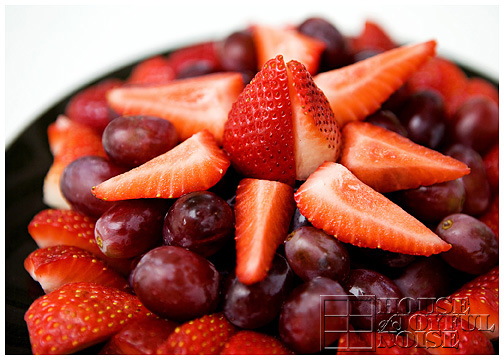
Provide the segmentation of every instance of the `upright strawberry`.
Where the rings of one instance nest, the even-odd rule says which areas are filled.
[[[173,81],[165,84],[146,86],[133,86],[123,87],[111,90],[107,96],[108,103],[114,111],[122,115],[147,115],[159,117],[171,121],[174,125],[181,140],[187,139],[194,134],[205,129],[209,130],[215,137],[220,144],[223,130],[231,106],[242,90],[244,85],[241,74],[237,73],[220,73]]]
[[[427,256],[449,250],[451,246],[442,240],[418,220],[414,218],[384,196],[363,183],[341,164],[326,162],[315,171],[297,191],[294,197],[301,214],[307,218],[315,227],[323,230],[343,242],[362,247],[379,248],[384,250],[406,254]]]
[[[271,336],[254,331],[246,330],[242,330],[233,335],[225,344],[221,353],[221,355],[292,355],[292,352],[283,345],[281,341]]]
[[[33,354],[70,354],[106,340],[129,322],[144,318],[152,315],[139,301],[135,296],[111,287],[85,282],[67,284],[56,290],[39,298],[33,302],[25,314],[24,318],[28,329]]]
[[[204,129],[167,152],[137,167],[103,182],[92,189],[93,194],[98,198],[109,201],[143,198],[176,198],[193,191],[206,190],[216,184],[224,175],[230,164],[228,158],[219,147],[213,135]]]
[[[290,186],[280,182],[247,178],[241,181],[236,191],[235,215],[236,263],[236,274],[239,281],[245,284],[252,284],[264,279],[271,266],[276,249],[286,238],[290,222],[295,209],[293,198],[293,190]]]
[[[343,129],[342,135],[344,146],[339,162],[347,168],[363,182],[379,192],[388,192],[415,188],[453,180],[468,174],[470,170],[464,163],[423,146],[419,145],[404,137],[394,132],[366,122],[353,122],[346,125]]]
[[[417,69],[435,54],[436,41],[428,41],[428,42],[395,48],[345,67],[314,75],[314,81],[327,97],[337,121],[341,127],[349,121],[360,121],[380,108],[381,104],[387,100],[394,92],[400,88]]]

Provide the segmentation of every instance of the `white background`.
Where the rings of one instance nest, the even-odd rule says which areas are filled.
[[[499,6],[493,5],[408,5],[379,1],[344,1],[352,5],[343,5],[342,1],[320,1],[314,0],[294,1],[219,1],[215,0],[201,1],[166,1],[164,6],[157,5],[37,6],[5,6],[5,140],[7,145],[38,115],[72,90],[118,67],[140,58],[199,40],[219,39],[254,22],[274,25],[297,24],[309,16],[322,16],[331,21],[345,36],[358,34],[367,18],[376,21],[399,43],[423,41],[433,39],[438,40],[438,53],[479,70],[486,75],[498,80],[499,68]]]

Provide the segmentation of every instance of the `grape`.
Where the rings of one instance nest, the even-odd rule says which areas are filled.
[[[498,242],[495,235],[487,225],[472,216],[465,214],[453,214],[443,219],[436,228],[437,235],[445,241],[452,245],[451,249],[441,254],[442,258],[455,269],[468,273],[476,275],[484,274],[492,268],[498,261]]]
[[[483,155],[493,146],[498,142],[499,136],[499,114],[498,105],[494,102],[484,97],[477,97],[469,100],[460,107],[453,116],[451,120],[452,124],[451,139],[452,143],[457,143],[462,144],[471,148]]]
[[[326,46],[321,58],[320,71],[325,71],[341,67],[350,63],[350,56],[347,50],[348,46],[346,40],[335,26],[323,18],[317,17],[313,17],[307,19],[298,26],[298,31],[301,33],[324,42]]]
[[[399,117],[406,129],[409,138],[416,143],[436,150],[441,144],[444,138],[446,123],[444,112],[444,107],[443,102],[440,96],[433,92],[427,91],[423,91],[414,94],[406,101]]]
[[[399,204],[408,212],[422,221],[427,222],[438,222],[443,218],[448,215],[462,211],[466,195],[463,180],[459,179],[427,186],[421,186],[418,188],[398,192],[397,196]]]
[[[114,163],[120,166],[131,168],[142,164],[172,149],[178,143],[178,136],[174,126],[171,122],[163,119],[151,116],[125,116],[116,118],[108,124],[102,136],[102,141],[104,149],[107,154]]]
[[[230,284],[225,293],[224,313],[226,317],[230,322],[239,327],[249,329],[257,328],[268,324],[278,316],[282,305],[287,293],[291,290],[293,279],[293,274],[285,258],[277,254],[274,259],[266,278],[259,282],[249,285],[242,284],[235,275],[229,280]]]
[[[165,218],[163,230],[163,237],[165,244],[184,247],[201,255],[207,257],[215,253],[228,241],[233,238],[234,230],[234,215],[232,209],[223,199],[212,193],[207,191],[199,191],[187,194],[179,198],[170,208]]]
[[[326,277],[341,282],[346,278],[350,270],[350,258],[346,247],[334,237],[327,234],[323,231],[310,226],[298,228],[287,239],[285,243],[285,255],[293,271],[302,279],[306,281],[319,276]]]
[[[388,130],[393,131],[407,138],[407,132],[406,130],[397,117],[392,111],[388,110],[380,110],[375,113],[367,117],[366,121],[374,125],[382,127]]]
[[[97,221],[95,227],[95,239],[102,252],[109,257],[114,258],[129,258],[137,256],[149,250],[162,241],[162,233],[164,217],[168,207],[165,200],[149,199],[138,199],[118,202],[104,213]]]
[[[402,295],[398,287],[387,277],[373,270],[365,269],[353,269],[344,285],[347,292],[351,294],[352,304],[352,314],[358,316],[353,316],[351,321],[354,326],[359,329],[376,331],[378,328],[382,329],[385,324],[392,325],[392,322],[388,323],[389,320],[395,320],[394,314],[399,313],[404,313],[403,303],[398,300],[402,300]],[[375,304],[371,301],[367,301],[367,295],[375,295]],[[372,320],[375,315],[375,321]]]
[[[239,32],[235,32],[229,35],[223,42],[220,51],[221,65],[225,71],[229,71],[249,73],[255,73],[258,67],[256,50],[251,32],[241,31]]]
[[[279,324],[280,339],[295,352],[305,354],[314,353],[321,350],[321,335],[325,334],[323,345],[328,346],[339,338],[339,333],[325,331],[347,331],[347,315],[352,311],[348,298],[343,288],[338,282],[327,278],[317,277],[296,287],[285,302],[281,310]],[[323,295],[329,296],[324,300]],[[340,315],[338,316],[326,316],[328,315]]]
[[[491,199],[491,191],[484,164],[480,155],[475,150],[459,144],[451,147],[447,150],[446,154],[466,164],[471,170],[470,174],[466,175],[462,178],[466,194],[465,200],[462,212],[471,215],[476,216],[481,214],[489,207]]]
[[[367,268],[371,266],[384,272],[396,273],[396,269],[404,267],[408,265],[416,259],[417,257],[413,255],[397,253],[375,248],[368,248],[346,245],[351,254],[351,258],[357,258],[364,262],[365,266],[362,267]]]
[[[85,156],[73,161],[67,166],[63,172],[60,185],[62,193],[66,200],[71,204],[72,208],[85,214],[94,217],[98,217],[114,204],[114,202],[108,202],[97,198],[91,193],[91,188],[111,178],[122,173],[126,170],[117,166],[108,160],[104,158],[96,156]]]
[[[184,248],[172,246],[161,246],[147,252],[141,259],[133,271],[132,277],[133,288],[140,301],[150,310],[161,317],[182,322],[199,317],[215,311],[219,298],[220,276],[213,264],[206,259]]]
[[[292,232],[301,227],[306,226],[311,226],[311,224],[307,219],[306,217],[302,215],[297,207],[296,207],[295,211],[290,223],[289,232]]]

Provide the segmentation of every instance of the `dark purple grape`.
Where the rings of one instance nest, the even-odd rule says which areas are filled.
[[[484,164],[482,158],[475,150],[459,144],[451,147],[447,150],[446,154],[466,164],[471,170],[470,174],[466,175],[462,178],[466,194],[462,212],[471,215],[476,216],[481,214],[489,207],[491,199],[491,191]]]
[[[467,214],[453,214],[445,218],[441,221],[436,229],[437,235],[442,239],[452,245],[451,249],[441,254],[442,258],[455,269],[468,273],[476,275],[484,274],[492,268],[498,261],[498,242],[496,237],[492,230],[485,224],[479,220]]]
[[[102,141],[104,149],[107,154],[114,163],[120,166],[132,168],[142,164],[168,151],[178,144],[178,136],[175,127],[171,122],[163,119],[151,116],[125,116],[116,118],[108,124],[102,136]]]
[[[289,232],[292,232],[301,227],[306,226],[311,226],[311,224],[306,217],[302,215],[297,207],[296,207],[295,211],[290,223]]]
[[[493,146],[498,142],[499,136],[499,114],[498,105],[494,102],[484,97],[477,97],[469,100],[460,107],[452,117],[451,142],[455,144],[459,143],[471,148],[483,155]]]
[[[320,17],[312,17],[307,19],[298,26],[298,31],[303,34],[319,40],[325,43],[326,47],[321,57],[320,71],[325,71],[341,67],[350,63],[350,57],[348,50],[347,40],[332,23]]]
[[[375,113],[367,117],[366,121],[373,124],[384,128],[388,130],[393,131],[407,138],[407,132],[406,130],[397,117],[392,111],[386,110],[380,110]]]
[[[239,32],[235,32],[229,35],[222,43],[220,51],[221,65],[224,70],[229,71],[249,73],[255,73],[258,67],[256,49],[251,32],[241,31]]]
[[[395,315],[404,313],[404,306],[399,300],[403,299],[401,292],[395,283],[387,277],[375,271],[367,269],[353,269],[344,285],[352,300],[352,314],[358,316],[353,316],[351,321],[355,328],[369,331],[374,330],[388,328],[390,324],[395,329],[393,321],[398,320]]]
[[[242,284],[235,275],[229,280],[230,283],[225,292],[224,307],[224,313],[226,317],[230,322],[239,327],[249,329],[253,329],[261,327],[273,321],[279,314],[282,305],[286,295],[290,292],[293,280],[293,274],[286,260],[281,255],[276,255],[266,278],[259,282],[249,285]]]
[[[92,195],[91,189],[95,186],[110,178],[123,173],[125,169],[119,167],[103,157],[93,156],[84,156],[70,163],[65,169],[62,175],[60,184],[62,193],[66,200],[71,204],[72,208],[85,214],[94,217],[98,217],[115,203],[101,200]]]
[[[427,91],[423,91],[414,94],[406,101],[399,117],[406,129],[409,138],[416,143],[436,150],[442,143],[445,134],[446,122],[443,102],[440,96],[433,92]]]
[[[427,186],[422,186],[418,188],[398,192],[397,196],[400,205],[408,212],[420,220],[426,222],[438,222],[443,218],[451,214],[461,212],[463,208],[466,193],[463,181],[459,179]]]
[[[234,215],[232,209],[223,199],[212,193],[207,191],[200,191],[187,194],[179,198],[170,208],[165,218],[163,230],[163,237],[165,244],[183,247],[195,252],[203,256],[208,257],[216,252],[228,241],[233,238],[234,230]]]
[[[181,247],[169,246],[161,246],[149,251],[143,256],[133,271],[133,288],[140,301],[150,310],[161,317],[182,322],[199,317],[212,312],[217,308],[219,298],[220,276],[213,264],[203,257]]]
[[[292,269],[299,277],[305,281],[321,276],[341,282],[348,276],[350,269],[350,258],[346,247],[334,237],[327,234],[323,231],[309,226],[299,228],[289,235],[285,243],[285,255]]]
[[[339,334],[331,331],[346,331],[348,316],[351,311],[351,306],[348,301],[348,297],[343,288],[338,282],[327,278],[317,277],[296,287],[285,302],[281,310],[279,324],[279,331],[281,339],[286,345],[299,354],[308,354],[317,352],[328,346],[339,338]],[[324,338],[320,339],[323,333]]]
[[[140,255],[149,250],[162,243],[162,233],[164,217],[168,208],[167,204],[164,200],[150,199],[138,199],[118,202],[104,213],[97,221],[95,227],[95,236],[96,242],[103,253],[109,257],[114,258],[131,258]]]
[[[377,248],[367,248],[347,245],[351,255],[351,259],[356,258],[355,260],[359,260],[363,262],[362,267],[367,268],[371,267],[380,271],[381,272],[394,273],[397,269],[405,267],[415,260],[418,256],[393,252]]]

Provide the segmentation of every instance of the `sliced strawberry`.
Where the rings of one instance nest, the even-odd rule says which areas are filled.
[[[87,125],[100,132],[102,132],[110,121],[110,111],[107,104],[106,95],[109,90],[120,87],[123,82],[117,79],[106,79],[99,83],[88,87],[72,97],[66,107],[65,114],[74,121]]]
[[[106,157],[102,144],[100,135],[92,128],[86,125],[74,121],[61,114],[48,128],[48,139],[51,152],[55,158],[44,180],[43,191],[43,195],[44,203],[50,207],[68,209],[71,207],[61,193],[60,184],[61,176],[65,167],[70,163],[80,157],[88,155],[93,155]]]
[[[129,289],[128,282],[114,270],[108,268],[106,264],[89,252],[74,246],[62,245],[34,250],[24,261],[24,267],[34,280],[38,282],[47,294],[66,284],[72,282],[90,282],[116,288],[125,291]]]
[[[419,145],[404,137],[394,132],[366,122],[353,122],[348,124],[343,128],[342,137],[344,145],[340,162],[362,181],[377,191],[382,193],[425,186],[457,179],[469,173],[470,169],[464,163],[426,147]]]
[[[483,160],[485,167],[488,180],[493,193],[498,193],[499,187],[499,147],[498,143],[493,146],[483,158]]]
[[[203,317],[187,322],[176,328],[169,336],[165,342],[158,347],[157,354],[190,355],[218,355],[226,342],[235,331],[235,327],[226,319],[222,313],[204,315]]]
[[[495,196],[490,205],[483,215],[480,216],[479,220],[486,224],[493,231],[499,241],[499,195]]]
[[[233,335],[226,343],[221,351],[221,355],[293,355],[292,351],[288,350],[278,339],[268,335],[254,331],[246,330],[242,330]]]
[[[249,177],[280,181],[294,185],[295,171],[294,148],[291,109],[289,97],[289,88],[286,67],[281,55],[265,63],[263,68],[245,88],[233,105],[229,114],[229,118],[225,125],[223,144],[224,149],[229,155],[233,166],[246,177]]]
[[[406,254],[427,256],[449,250],[451,246],[442,240],[419,221],[414,218],[384,196],[362,182],[341,164],[327,162],[318,168],[295,193],[294,197],[301,214],[307,218],[314,226],[334,236],[339,240],[356,246],[374,248],[380,248],[384,250]]]
[[[127,82],[131,84],[163,84],[175,79],[175,73],[170,61],[166,57],[160,56],[154,56],[141,62],[133,68]]]
[[[168,56],[168,60],[175,73],[178,78],[184,77],[184,75],[196,69],[197,71],[207,73],[216,72],[221,69],[221,64],[218,49],[218,43],[214,41],[208,41],[181,48],[173,52]]]
[[[71,283],[39,298],[33,302],[25,314],[24,318],[27,324],[33,354],[69,354],[106,340],[129,322],[149,316],[153,316],[139,301],[136,297],[120,290],[102,285],[84,282],[85,283]]]
[[[93,194],[99,198],[107,201],[111,201],[142,198],[176,198],[190,192],[208,189],[217,183],[224,175],[230,163],[226,155],[219,147],[214,137],[210,132],[203,130],[167,152],[133,169],[105,181],[92,189]]]
[[[370,50],[377,51],[381,52],[390,50],[396,47],[396,44],[382,27],[376,23],[370,20],[366,20],[364,28],[358,36],[352,39],[351,46],[354,53],[362,51]]]
[[[237,255],[236,256],[236,275],[241,283],[250,284],[263,280],[270,268],[277,248],[286,238],[290,222],[295,209],[293,198],[293,190],[290,186],[280,182],[254,179],[243,179],[237,189],[235,207],[235,234]]]
[[[327,97],[332,108],[336,119],[341,126],[350,121],[359,121],[378,110],[383,102],[387,100],[395,91],[399,89],[414,72],[431,57],[435,54],[436,41],[428,41],[428,42],[396,48],[366,59],[351,65],[319,74],[314,77],[314,81]]]
[[[168,337],[178,325],[170,320],[152,317],[148,317],[127,324],[116,334],[111,338],[100,352],[101,355],[154,355],[160,345],[164,343]]]
[[[254,25],[252,30],[258,58],[258,64],[261,69],[266,62],[278,55],[282,55],[286,62],[292,60],[296,60],[305,65],[310,74],[315,74],[319,68],[320,58],[325,48],[325,43],[319,40],[303,34],[292,28],[278,28],[262,25]]]
[[[312,173],[325,161],[336,161],[339,156],[341,143],[339,127],[325,95],[315,84],[304,65],[292,59],[287,65],[287,71],[292,112],[294,150],[296,169],[296,180],[304,180]]]

